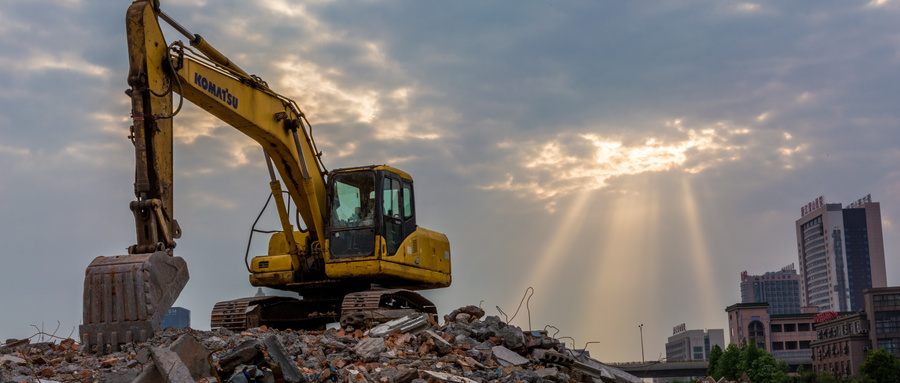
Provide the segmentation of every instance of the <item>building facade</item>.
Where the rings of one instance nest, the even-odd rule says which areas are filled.
[[[666,361],[708,360],[712,346],[719,345],[720,348],[725,348],[724,333],[724,329],[714,329],[704,330],[697,329],[678,332],[669,337],[666,346]]]
[[[871,341],[869,335],[869,324],[865,311],[853,313],[842,313],[828,312],[819,314],[814,325],[816,339],[812,343],[813,370],[819,374],[829,372],[842,380],[858,374],[859,365],[865,360],[867,352],[871,349]]]
[[[724,329],[712,329],[704,330],[700,329],[686,330],[682,324],[673,328],[673,335],[669,337],[666,346],[666,360],[670,362],[679,361],[708,360],[712,347],[717,345],[724,350],[726,345],[724,333]],[[671,378],[658,378],[654,379],[655,383],[671,382],[675,380],[686,381],[694,381],[705,377],[696,376],[686,377]]]
[[[768,303],[770,314],[793,314],[801,312],[800,293],[800,277],[797,273],[793,263],[775,272],[767,272],[762,275],[748,275],[747,271],[742,271],[740,284],[742,303]]]
[[[900,357],[900,287],[868,288],[863,293],[865,305],[864,310],[844,313],[826,312],[821,314],[814,326],[817,334],[817,340],[812,343],[814,364],[813,368],[817,373],[830,372],[836,376],[844,379],[858,374],[859,365],[865,360],[867,352],[872,349],[883,349]]]
[[[795,222],[800,276],[800,306],[816,306],[819,310],[840,312],[861,310],[865,306],[863,290],[874,287],[887,287],[880,209],[880,203],[871,201],[871,196],[867,195],[844,208],[841,203],[826,203],[824,197],[819,197],[812,202],[801,208],[801,218]]]
[[[738,345],[751,342],[771,353],[776,359],[785,361],[791,364],[811,365],[811,342],[816,339],[816,334],[813,330],[813,322],[818,310],[814,307],[808,307],[795,314],[769,314],[769,303],[739,303],[726,308],[729,326],[728,330],[729,342]]]
[[[875,288],[864,290],[864,299],[866,303],[866,309],[869,325],[869,331],[872,348],[883,349],[900,357],[900,287],[889,287],[885,288]]]

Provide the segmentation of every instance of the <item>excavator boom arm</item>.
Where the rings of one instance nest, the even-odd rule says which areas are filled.
[[[292,101],[273,92],[255,79],[238,77],[235,73],[216,67],[195,55],[180,53],[190,49],[176,47],[178,54],[172,56],[175,74],[180,85],[175,89],[185,98],[256,141],[262,146],[272,161],[309,230],[317,235],[324,233],[324,214],[326,194],[324,175],[312,141],[303,123],[302,114]]]

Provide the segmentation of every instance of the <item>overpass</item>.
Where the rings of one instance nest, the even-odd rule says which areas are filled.
[[[706,376],[708,361],[702,360],[696,361],[650,362],[608,363],[609,366],[614,367],[640,378],[688,377],[691,376]],[[802,358],[798,359],[791,359],[785,360],[788,364],[790,372],[796,372],[798,366],[803,366],[805,370],[811,369],[812,365],[812,358]]]
[[[708,361],[702,361],[657,362],[645,362],[647,363],[636,362],[616,364],[609,364],[614,367],[640,378],[688,377],[689,376],[706,376]]]

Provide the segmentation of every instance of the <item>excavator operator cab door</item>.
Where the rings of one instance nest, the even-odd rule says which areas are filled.
[[[334,170],[328,180],[329,202],[326,231],[329,239],[330,255],[332,259],[390,256],[396,254],[402,241],[416,229],[413,196],[412,180],[401,176],[397,173],[382,167]]]
[[[404,179],[395,173],[381,170],[382,187],[381,214],[383,221],[385,247],[384,254],[388,256],[397,254],[398,249],[403,240],[415,231],[416,227],[414,209],[413,189],[411,180]]]

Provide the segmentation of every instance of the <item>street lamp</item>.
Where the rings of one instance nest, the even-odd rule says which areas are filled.
[[[643,337],[642,332],[643,324],[641,324],[638,326],[640,330],[641,341],[642,359],[642,363],[645,362],[644,353]]]

